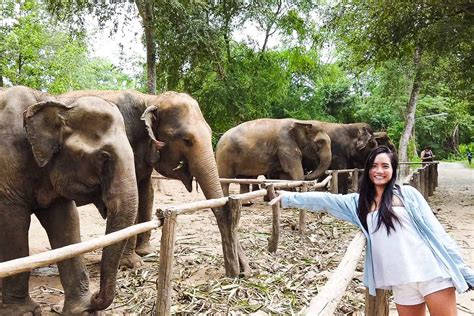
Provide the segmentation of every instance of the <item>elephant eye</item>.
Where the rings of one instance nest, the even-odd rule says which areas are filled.
[[[111,158],[111,154],[106,151],[102,150],[101,150],[99,154],[99,159],[103,162],[109,161]]]
[[[184,142],[186,146],[191,147],[193,146],[193,142],[192,139],[188,138],[183,138],[183,142]]]

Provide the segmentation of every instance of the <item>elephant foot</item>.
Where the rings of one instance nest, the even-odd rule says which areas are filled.
[[[152,253],[156,251],[156,249],[148,242],[144,242],[136,246],[135,252],[140,256],[144,256]]]
[[[38,316],[42,314],[42,310],[39,304],[34,301],[30,298],[27,298],[24,302],[14,303],[8,303],[0,304],[0,316],[20,315],[25,316]]]
[[[83,316],[90,315],[99,315],[99,312],[93,311],[93,307],[91,303],[92,294],[88,293],[80,298],[66,298],[65,303],[64,301],[64,306],[60,312],[61,314],[66,315],[85,315]]]
[[[144,265],[144,263],[141,257],[134,252],[131,252],[133,253],[123,255],[120,262],[120,268],[131,269],[133,270],[139,268]]]

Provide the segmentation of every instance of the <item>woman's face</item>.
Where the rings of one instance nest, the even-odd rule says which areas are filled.
[[[392,179],[393,171],[391,161],[389,155],[385,153],[381,153],[375,157],[375,159],[370,169],[369,174],[370,179],[376,187],[385,187],[387,183]]]

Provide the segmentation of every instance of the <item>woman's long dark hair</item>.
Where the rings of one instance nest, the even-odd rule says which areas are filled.
[[[370,211],[372,203],[374,203],[375,195],[375,185],[370,179],[369,173],[376,157],[380,154],[384,153],[388,155],[390,159],[393,171],[392,177],[386,186],[382,195],[381,205],[378,205],[378,211],[379,215],[377,221],[376,230],[378,230],[383,222],[387,230],[387,234],[389,235],[391,229],[395,230],[394,221],[400,222],[398,218],[393,211],[392,206],[393,191],[395,186],[398,164],[398,156],[386,146],[379,146],[371,151],[366,161],[363,176],[361,180],[359,191],[359,203],[357,213],[360,220],[364,228],[368,231],[367,216]]]

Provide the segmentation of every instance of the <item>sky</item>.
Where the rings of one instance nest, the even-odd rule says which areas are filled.
[[[113,27],[111,21],[107,22],[104,29],[100,29],[97,21],[92,15],[87,18],[87,28],[89,48],[89,53],[91,57],[99,57],[108,59],[116,66],[120,67],[124,72],[130,75],[135,74],[141,70],[139,64],[145,63],[146,55],[146,51],[144,46],[141,41],[143,33],[143,29],[141,25],[139,16],[132,18],[129,25],[125,26],[123,24],[119,25],[117,33],[111,34]]]

